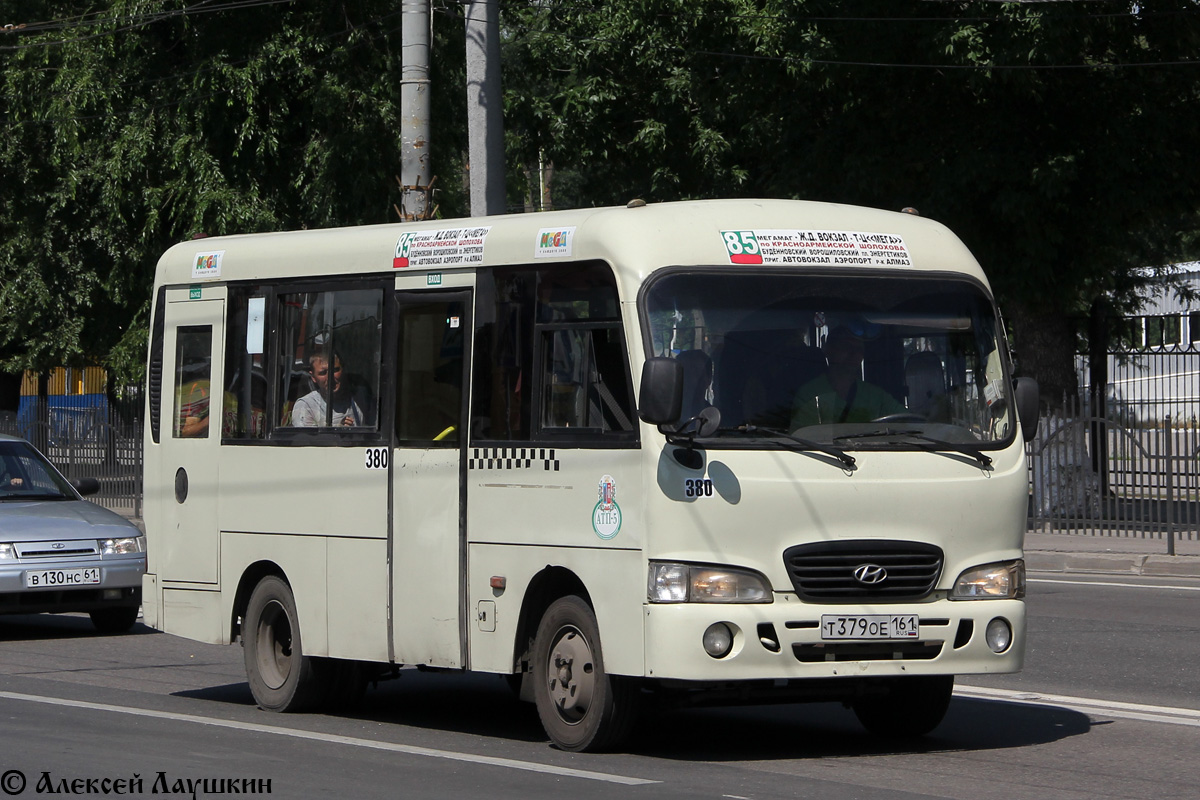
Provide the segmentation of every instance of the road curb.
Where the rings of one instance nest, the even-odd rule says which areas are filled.
[[[1130,575],[1160,577],[1200,577],[1200,557],[1187,555],[1179,556],[1108,553],[1088,553],[1045,551],[1026,551],[1025,558],[1027,570],[1041,572],[1063,572]]]

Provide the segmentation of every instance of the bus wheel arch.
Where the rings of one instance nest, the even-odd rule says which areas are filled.
[[[517,675],[528,672],[532,659],[534,637],[541,619],[551,604],[559,598],[572,595],[580,596],[590,605],[591,599],[581,579],[572,571],[564,567],[548,565],[531,578],[524,596],[518,619],[516,634],[514,638],[513,668]],[[532,701],[532,697],[524,698]]]
[[[251,594],[262,579],[268,575],[275,575],[287,582],[286,575],[280,566],[270,561],[258,561],[247,567],[243,572],[235,592],[231,613],[230,643],[237,642],[243,631],[243,626],[245,615]]]

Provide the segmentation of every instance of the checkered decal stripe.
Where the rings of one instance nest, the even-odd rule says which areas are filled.
[[[536,469],[535,464],[540,465],[546,471],[560,471],[560,461],[556,458],[555,449],[539,448],[472,448],[468,464],[469,470],[511,470]]]

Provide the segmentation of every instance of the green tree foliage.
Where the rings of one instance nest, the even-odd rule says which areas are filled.
[[[1197,229],[1196,131],[1200,129],[1200,8],[1194,0],[1101,0],[1085,3],[928,2],[782,0],[513,0],[506,4],[506,95],[510,136],[524,148],[521,159],[539,151],[560,169],[581,172],[582,195],[597,203],[736,195],[804,198],[894,208],[912,206],[959,232],[987,269],[1015,329],[1025,369],[1038,377],[1050,398],[1074,386],[1075,313],[1086,310],[1094,298],[1110,295],[1128,304],[1146,275],[1138,268],[1186,256],[1183,232]]]
[[[511,198],[519,205],[529,165],[554,164],[558,206],[721,196],[795,197],[894,208],[914,206],[958,232],[987,268],[1014,328],[1025,366],[1052,395],[1074,384],[1072,314],[1110,296],[1118,309],[1136,299],[1143,267],[1197,254],[1195,138],[1200,125],[1196,54],[1200,52],[1200,11],[1195,0],[1100,0],[1068,3],[922,2],[803,0],[503,0],[501,15]],[[169,244],[196,235],[390,221],[397,198],[401,4],[393,0],[27,0],[9,6],[0,49],[0,370],[100,362],[133,379],[143,364],[149,291],[154,261]],[[435,0],[433,151],[444,216],[464,213],[463,26],[461,5]]]
[[[170,244],[193,236],[393,221],[398,198],[401,5],[393,0],[318,2],[266,0],[113,0],[107,3],[45,0],[21,3],[2,24],[25,25],[0,35],[0,370],[100,362],[124,380],[137,380],[144,365],[149,295],[157,256]],[[440,14],[439,35],[457,38],[459,47],[437,47],[441,72],[461,75],[461,22]],[[452,127],[461,102],[442,103],[434,111]]]

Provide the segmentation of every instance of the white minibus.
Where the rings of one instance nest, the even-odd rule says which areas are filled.
[[[552,743],[571,752],[618,747],[644,704],[841,701],[877,735],[921,736],[942,721],[957,675],[1007,673],[1021,669],[1025,642],[1023,538],[1028,498],[1024,443],[1036,423],[1037,386],[1013,377],[1004,331],[985,274],[963,244],[942,224],[910,214],[800,201],[714,200],[198,239],[172,246],[157,264],[145,432],[146,624],[211,644],[241,642],[252,695],[265,710],[321,709],[356,698],[368,683],[412,667],[502,674],[537,710]]]

